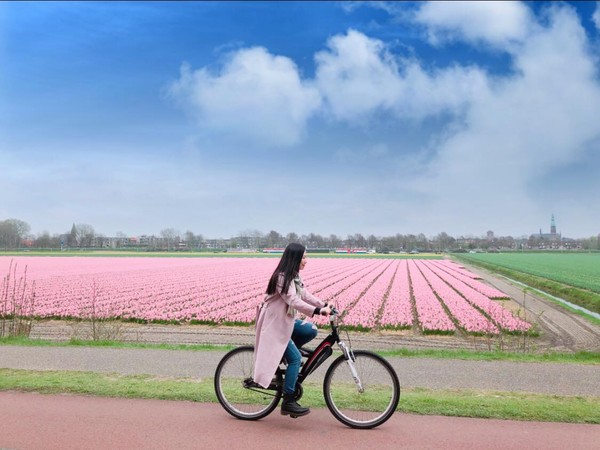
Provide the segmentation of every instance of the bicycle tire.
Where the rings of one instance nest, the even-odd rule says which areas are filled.
[[[339,421],[352,428],[367,429],[376,427],[387,421],[394,414],[400,399],[400,384],[396,373],[392,366],[382,357],[372,352],[359,350],[354,352],[354,363],[364,390],[359,392],[345,357],[341,356],[334,360],[326,373],[323,384],[323,392],[328,409]]]
[[[283,378],[281,374],[277,373],[272,387],[266,389],[256,385],[247,386],[244,381],[252,378],[254,369],[254,346],[243,346],[234,349],[227,353],[220,361],[215,371],[214,382],[215,393],[219,402],[228,413],[241,420],[256,420],[266,417],[276,408],[282,395]]]

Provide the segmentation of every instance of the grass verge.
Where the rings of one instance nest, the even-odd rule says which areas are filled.
[[[226,351],[237,347],[237,345],[194,344],[163,344],[135,342],[127,342],[108,340],[84,340],[74,339],[67,341],[54,341],[21,337],[2,337],[0,340],[0,345],[9,345],[33,347],[91,347],[114,348],[162,349],[163,350],[179,350],[202,351]]]
[[[600,423],[600,398],[557,396],[521,393],[468,390],[438,390],[415,388],[403,390],[398,411],[426,415],[439,415],[551,422],[588,423],[596,424]],[[47,394],[63,393],[109,397],[136,398],[204,402],[216,402],[212,378],[200,379],[188,379],[159,378],[148,375],[124,376],[125,375],[66,371],[34,371],[15,369],[0,369],[0,390],[6,390]],[[303,402],[313,407],[326,407],[319,385],[306,385]]]
[[[583,351],[570,353],[558,352],[531,353],[523,352],[493,351],[449,350],[425,349],[415,349],[401,348],[399,349],[382,351],[377,353],[387,357],[408,357],[442,359],[454,359],[467,360],[490,361],[539,362],[560,363],[595,364],[600,364],[600,353]]]

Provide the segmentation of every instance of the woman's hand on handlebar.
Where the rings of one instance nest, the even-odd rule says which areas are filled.
[[[332,312],[333,307],[329,305],[321,308],[320,309],[320,315],[327,316],[329,316]]]
[[[330,304],[328,304],[328,305],[322,308],[321,309],[321,315],[329,316],[331,315],[335,315],[339,314],[339,312],[336,308],[336,307]]]

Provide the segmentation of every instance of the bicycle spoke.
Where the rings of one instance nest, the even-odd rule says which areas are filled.
[[[334,416],[347,425],[357,428],[371,428],[379,425],[386,421],[394,412],[399,401],[400,389],[396,374],[388,363],[377,355],[368,352],[356,351],[354,367],[360,380],[361,390],[355,381],[347,361],[342,357],[338,358],[329,369],[324,382],[324,391],[327,404]]]
[[[242,347],[229,352],[220,362],[215,375],[215,390],[220,403],[231,414],[241,419],[249,419],[253,420],[261,418],[267,415],[276,407],[281,395],[279,391],[270,389],[265,389],[253,383],[248,382],[253,374],[253,347]]]

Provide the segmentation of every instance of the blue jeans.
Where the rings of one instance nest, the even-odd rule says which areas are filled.
[[[292,335],[284,354],[284,356],[287,361],[288,366],[287,366],[283,390],[284,394],[292,394],[295,392],[295,388],[299,373],[301,364],[301,355],[298,349],[316,337],[318,332],[315,326],[309,322],[296,319]]]

